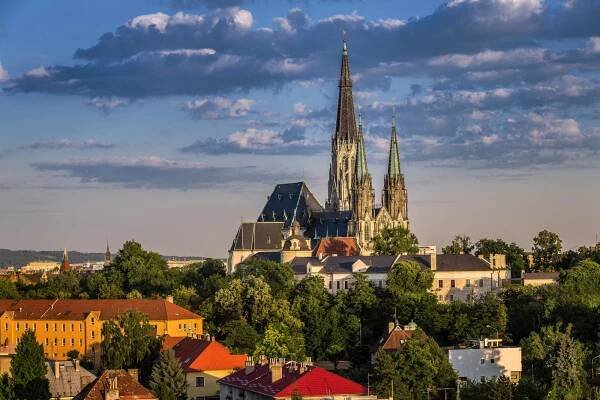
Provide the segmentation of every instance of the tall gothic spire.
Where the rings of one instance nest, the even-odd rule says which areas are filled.
[[[401,174],[400,169],[400,160],[399,156],[397,135],[396,126],[396,118],[393,114],[392,121],[392,127],[389,152],[388,167],[387,176],[390,178],[396,178]]]
[[[356,161],[355,168],[355,178],[357,182],[361,182],[362,179],[368,175],[369,175],[367,163],[366,154],[363,141],[363,131],[362,118],[359,112],[358,138],[357,145]]]
[[[354,141],[357,136],[357,131],[355,113],[352,90],[352,82],[349,64],[349,59],[346,39],[344,38],[343,44],[340,76],[336,128],[335,136],[338,140],[347,141]]]
[[[65,247],[63,254],[63,258],[60,267],[60,272],[66,272],[70,270],[71,270],[67,249]]]

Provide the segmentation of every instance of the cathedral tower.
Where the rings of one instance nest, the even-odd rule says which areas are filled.
[[[354,174],[357,150],[358,136],[352,90],[352,81],[350,73],[348,51],[345,39],[343,45],[340,76],[336,127],[331,143],[332,147],[329,177],[327,208],[333,210],[351,210],[354,179]]]
[[[362,121],[359,115],[359,124],[354,180],[354,187],[352,196],[353,202],[353,221],[354,235],[356,236],[361,247],[366,248],[370,247],[370,242],[373,236],[374,230],[374,200],[375,196],[372,184],[372,179],[368,169],[366,155],[363,138]]]
[[[387,210],[392,220],[404,222],[404,226],[408,227],[407,202],[407,191],[405,186],[404,175],[401,173],[396,126],[396,119],[393,115],[392,125],[387,173],[384,178],[384,186],[382,200],[383,205]]]

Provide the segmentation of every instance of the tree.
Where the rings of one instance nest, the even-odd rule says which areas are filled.
[[[0,279],[0,298],[7,299],[18,299],[20,296],[15,284],[7,279]]]
[[[426,336],[421,330],[417,329],[397,352],[389,354],[382,350],[377,353],[374,368],[375,387],[379,397],[390,397],[392,384],[393,383],[395,399],[428,399],[428,393],[436,393],[439,387],[453,387],[457,378],[445,354],[433,339]]]
[[[582,344],[572,337],[572,326],[568,325],[563,331],[561,323],[554,326],[546,326],[542,328],[540,333],[532,332],[529,337],[521,341],[525,371],[536,381],[538,386],[549,394],[548,399],[576,399],[583,398],[587,389],[583,365],[585,354]]]
[[[240,354],[249,354],[253,353],[256,347],[256,343],[260,340],[260,336],[253,327],[243,320],[235,320],[227,323],[225,327],[226,338],[225,339],[225,344],[232,352]]]
[[[559,298],[569,304],[578,303],[583,304],[590,308],[592,308],[600,306],[600,292],[598,289],[600,286],[600,264],[589,260],[584,260],[576,264],[576,266],[569,270],[563,271],[560,276],[560,290],[564,295]]]
[[[434,275],[431,270],[423,270],[419,264],[413,261],[402,261],[393,266],[388,274],[387,285],[391,294],[397,298],[405,296],[420,298],[426,295],[432,286]]]
[[[510,382],[510,380],[504,376],[502,376],[497,379],[486,380],[479,382],[469,382],[461,388],[460,398],[463,400],[512,400],[517,389],[516,385]]]
[[[402,227],[396,227],[394,228],[386,228],[373,238],[373,246],[374,254],[379,255],[418,254],[418,238],[406,228]]]
[[[466,235],[456,235],[450,244],[442,248],[442,252],[445,254],[470,254],[475,247],[472,243],[470,237]]]
[[[44,358],[43,346],[36,341],[35,333],[31,330],[26,330],[21,337],[19,342],[16,347],[16,352],[11,361],[11,374],[15,397],[18,399],[43,400],[48,400],[50,397],[49,383],[46,377],[47,369]]]
[[[148,323],[148,319],[146,315],[136,311],[129,311],[119,315],[114,321],[107,321],[102,328],[102,334],[103,340],[101,344],[102,356],[102,364],[105,369],[141,368],[148,357],[158,345],[154,330]]]
[[[9,377],[7,373],[5,373],[0,376],[0,400],[17,400],[14,396],[14,390],[12,385],[12,381]]]
[[[66,353],[67,357],[71,360],[75,360],[79,358],[79,354],[80,354],[78,350],[74,349],[72,349]]]
[[[234,275],[241,278],[251,276],[261,277],[269,286],[273,297],[280,298],[287,298],[294,284],[294,274],[290,264],[278,263],[272,261],[256,259],[252,259],[239,265],[238,266]]]
[[[254,356],[265,356],[269,358],[289,358],[292,353],[289,347],[288,348],[289,337],[277,327],[271,324],[266,330],[263,337],[256,346]]]
[[[534,244],[532,248],[533,262],[533,269],[537,271],[553,271],[560,260],[562,248],[562,242],[558,234],[546,230],[542,230],[533,240]]]
[[[176,357],[173,350],[166,350],[161,353],[159,361],[155,363],[150,377],[149,384],[152,389],[157,395],[160,400],[181,400],[186,399],[187,382],[179,361]]]

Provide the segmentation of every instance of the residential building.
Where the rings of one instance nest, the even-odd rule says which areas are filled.
[[[520,380],[522,372],[522,359],[520,347],[502,347],[502,339],[487,339],[473,341],[473,347],[469,348],[457,348],[448,350],[448,358],[453,368],[462,380],[468,380],[476,382],[483,380],[488,380],[504,376],[516,383]]]
[[[524,286],[532,286],[555,285],[559,283],[559,272],[528,272],[523,274],[522,282]]]
[[[324,258],[312,257],[297,257],[291,261],[296,280],[300,280],[306,276],[317,275],[323,278],[325,287],[334,295],[338,290],[348,291],[354,282],[354,274],[358,272],[364,273],[369,281],[373,283],[375,287],[383,288],[387,287],[387,277],[390,270],[398,263],[404,261],[411,261],[420,265],[422,269],[433,271],[434,277],[431,292],[435,294],[440,302],[459,301],[469,302],[488,293],[495,293],[502,288],[508,276],[509,272],[503,255],[492,255],[488,260],[468,254],[429,254],[425,255],[375,256],[328,256]]]
[[[81,391],[78,395],[74,397],[74,400],[158,400],[158,397],[150,390],[139,383],[137,370],[104,370],[100,376]]]
[[[219,398],[219,387],[218,380],[244,367],[247,356],[243,355],[231,354],[227,347],[216,341],[198,339],[191,337],[179,338],[166,336],[163,342],[163,348],[172,350],[180,362],[188,383],[187,396],[189,400],[206,400]]]
[[[169,259],[171,260],[167,260],[167,266],[169,269],[178,268],[184,268],[189,266],[193,264],[200,264],[205,260],[201,259]]]
[[[391,352],[395,352],[401,349],[405,342],[412,337],[418,326],[413,322],[403,326],[396,321],[388,323],[388,328],[385,334],[381,336],[379,340],[371,347],[371,359],[374,363],[376,354],[380,351]]]
[[[48,370],[46,376],[49,382],[49,386],[51,395],[51,400],[68,400],[72,399],[82,391],[89,384],[96,379],[96,376],[86,369],[80,366],[79,360],[61,362],[55,361],[46,363]]]
[[[13,300],[2,299],[0,303],[0,343],[10,346],[17,344],[22,334],[28,329],[34,330],[38,342],[43,345],[45,357],[51,360],[66,360],[69,350],[77,350],[82,357],[95,363],[99,363],[102,325],[107,321],[114,320],[118,315],[128,311],[137,311],[147,315],[151,326],[155,329],[156,335],[185,336],[194,334],[201,336],[204,318],[167,300],[158,299],[154,300]]]
[[[253,359],[249,358],[244,368],[226,377],[219,380],[220,388],[220,400],[235,400],[239,399],[250,400],[291,399],[293,395],[305,399],[373,400],[377,397],[369,392],[368,388],[351,380],[342,377],[334,373],[308,363],[302,363],[280,360],[267,360],[263,358],[260,362],[255,363]]]

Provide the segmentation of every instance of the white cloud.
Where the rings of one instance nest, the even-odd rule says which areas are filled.
[[[42,66],[41,67],[35,68],[30,70],[25,73],[25,76],[29,77],[40,78],[47,77],[51,75],[50,71],[46,68]]]
[[[588,40],[587,44],[586,49],[589,53],[600,53],[600,37],[592,37]]]
[[[189,101],[183,106],[183,109],[189,112],[194,118],[203,119],[237,118],[247,116],[256,102],[252,99],[244,98],[233,100],[223,97],[215,97],[213,98],[201,98]]]
[[[301,115],[303,115],[307,113],[308,111],[307,105],[301,102],[300,102],[293,104],[294,113]]]
[[[280,134],[272,130],[263,130],[252,128],[245,129],[247,130],[235,132],[229,136],[228,140],[229,142],[238,146],[242,149],[250,150],[261,150],[283,144],[284,140]]]
[[[142,28],[146,30],[151,27],[155,27],[159,31],[164,33],[170,18],[168,14],[160,13],[149,14],[137,16],[132,19],[128,21],[127,26],[134,29]]]
[[[0,83],[3,82],[8,81],[10,78],[8,71],[4,68],[1,62],[0,63]]]
[[[95,97],[89,100],[86,104],[89,108],[90,107],[96,108],[106,113],[110,112],[117,108],[123,107],[128,105],[132,102],[128,99],[121,98],[112,96],[110,97]]]

